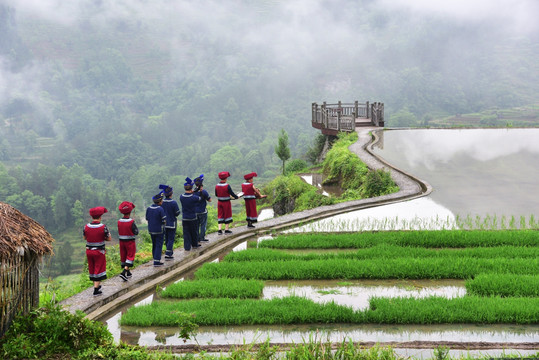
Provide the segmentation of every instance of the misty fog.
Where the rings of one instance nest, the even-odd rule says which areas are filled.
[[[485,77],[475,72],[479,68],[503,81],[506,73],[516,73],[520,77],[537,77],[537,64],[497,64],[493,61],[501,50],[519,51],[520,44],[537,43],[539,31],[539,3],[533,0],[434,1],[401,0],[353,1],[169,1],[95,1],[3,0],[3,7],[11,8],[16,29],[27,27],[53,28],[61,33],[80,32],[128,38],[129,44],[115,44],[122,47],[143,46],[158,52],[163,61],[162,72],[153,75],[151,80],[173,83],[194,77],[210,92],[219,91],[230,79],[219,74],[232,72],[248,84],[253,77],[264,76],[269,83],[270,89],[257,89],[263,96],[271,91],[272,101],[279,100],[279,94],[288,96],[307,86],[313,96],[297,99],[304,103],[306,113],[311,101],[359,100],[384,101],[389,109],[398,110],[402,104],[395,104],[395,98],[426,95],[415,69],[441,76],[440,85],[455,86],[455,81],[473,88],[470,78],[485,82]],[[15,72],[11,71],[5,48],[0,59],[0,106],[15,98],[26,98],[45,114],[50,104],[40,97],[40,92],[50,80],[47,69],[54,60],[69,68],[74,63],[62,63],[63,56],[80,57],[81,48],[72,43],[62,43],[61,39],[45,38],[38,41],[56,43],[55,51],[62,54],[45,52],[37,43],[30,47],[34,57]],[[411,72],[409,81],[394,78],[391,73],[406,69]],[[408,91],[415,95],[402,94]]]

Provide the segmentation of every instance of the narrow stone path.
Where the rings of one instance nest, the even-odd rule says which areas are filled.
[[[400,190],[396,193],[373,198],[357,200],[331,205],[323,206],[262,221],[253,229],[243,226],[232,228],[233,234],[220,236],[214,233],[208,235],[209,242],[205,243],[201,248],[187,252],[177,248],[174,253],[174,260],[165,262],[165,266],[154,268],[152,262],[137,266],[132,272],[134,276],[126,282],[116,276],[102,282],[103,290],[103,295],[95,298],[91,287],[61,302],[62,306],[72,312],[79,310],[85,312],[90,319],[102,319],[128,303],[153,291],[159,286],[168,283],[182,274],[199,266],[205,262],[210,261],[229,248],[242,242],[251,237],[300,225],[315,220],[355,210],[394,203],[428,195],[433,190],[429,184],[412,176],[392,166],[369,150],[377,140],[376,131],[384,131],[377,127],[360,127],[356,129],[358,136],[358,141],[349,147],[370,169],[378,169],[383,168],[390,171],[392,177]]]

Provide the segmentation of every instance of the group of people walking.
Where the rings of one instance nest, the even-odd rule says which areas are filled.
[[[173,248],[177,225],[177,219],[182,213],[182,222],[184,246],[185,252],[201,246],[201,242],[207,242],[206,236],[207,218],[207,203],[212,201],[211,197],[204,187],[204,175],[202,174],[193,180],[187,177],[184,184],[184,192],[179,198],[180,204],[172,198],[174,193],[172,187],[168,185],[159,185],[160,192],[152,197],[153,204],[146,209],[146,218],[152,243],[153,267],[163,266],[162,257],[163,244],[166,248],[164,260],[174,260]],[[233,221],[230,200],[243,196],[245,203],[247,227],[254,228],[258,217],[256,206],[256,199],[266,197],[253,185],[253,179],[258,175],[254,172],[244,175],[245,181],[242,185],[242,193],[235,194],[227,180],[231,175],[227,170],[218,174],[220,181],[215,187],[215,194],[217,198],[218,220],[218,235],[231,234],[229,226]],[[86,252],[89,270],[89,278],[94,284],[94,296],[102,295],[100,282],[106,278],[105,242],[111,240],[111,235],[106,225],[101,222],[101,217],[109,211],[104,207],[94,207],[89,210],[92,221],[84,226],[83,235],[86,241]],[[130,270],[134,263],[136,250],[135,239],[139,231],[131,214],[135,206],[132,202],[124,201],[119,206],[119,210],[123,217],[118,220],[118,231],[122,272],[119,276],[122,280],[127,281],[133,276]],[[224,223],[224,233],[222,228]]]

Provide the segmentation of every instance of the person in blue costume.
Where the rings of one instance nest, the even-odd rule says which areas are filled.
[[[161,206],[164,210],[166,215],[166,222],[165,227],[164,240],[166,248],[165,255],[165,260],[173,260],[173,248],[176,231],[177,223],[177,218],[180,214],[180,211],[178,203],[172,199],[173,192],[173,188],[171,186],[160,184],[159,188],[163,190],[165,197]]]
[[[208,215],[207,208],[207,202],[211,202],[211,198],[209,194],[203,187],[204,176],[202,173],[199,177],[195,178],[194,182],[195,186],[194,193],[198,195],[202,200],[196,204],[196,210],[198,225],[198,242],[205,242],[209,240],[205,238],[206,233],[207,219]]]
[[[184,185],[185,193],[180,196],[180,201],[182,208],[182,223],[184,242],[184,250],[189,251],[193,248],[197,248],[201,246],[198,242],[197,232],[198,224],[196,210],[196,206],[201,200],[201,198],[193,192],[193,182],[188,176]]]
[[[150,234],[152,241],[152,245],[153,263],[154,267],[163,266],[164,264],[161,259],[164,235],[164,227],[166,223],[166,215],[161,205],[163,201],[163,192],[160,193],[152,197],[153,204],[146,209],[146,218],[148,225],[148,231]]]

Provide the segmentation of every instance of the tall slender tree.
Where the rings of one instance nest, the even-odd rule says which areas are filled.
[[[282,173],[284,176],[285,172],[285,162],[289,159],[291,155],[289,145],[289,141],[288,136],[285,130],[281,128],[281,132],[278,138],[278,143],[275,147],[275,152],[282,162]]]

